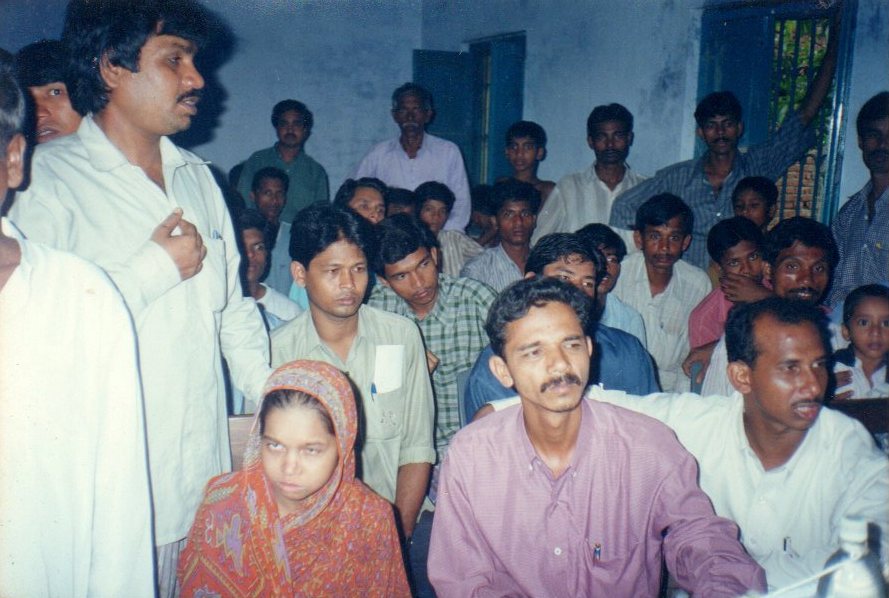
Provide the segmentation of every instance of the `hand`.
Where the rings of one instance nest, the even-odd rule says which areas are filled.
[[[697,384],[702,384],[705,375],[710,363],[711,357],[716,345],[716,341],[711,343],[692,349],[687,357],[683,362],[682,369],[687,376],[691,377],[692,373],[692,365],[696,363],[700,363],[702,368],[694,382]]]
[[[724,274],[720,279],[720,287],[728,300],[734,302],[751,303],[772,296],[772,292],[757,281],[749,277],[738,274]]]
[[[206,255],[207,251],[195,226],[182,218],[182,208],[177,208],[156,227],[151,236],[150,240],[161,246],[173,260],[179,271],[181,280],[186,280],[196,275],[201,269],[203,260]],[[179,226],[180,234],[174,236],[173,232]]]
[[[435,354],[428,350],[426,350],[427,365],[430,376],[435,370],[440,362],[439,358]]]

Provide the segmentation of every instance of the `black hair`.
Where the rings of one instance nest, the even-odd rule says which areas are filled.
[[[396,89],[392,95],[392,110],[396,110],[403,97],[408,96],[413,96],[419,99],[424,110],[433,110],[433,98],[431,93],[425,88],[413,82],[407,82]]]
[[[385,278],[385,266],[393,264],[422,248],[430,250],[439,247],[438,241],[430,229],[418,219],[404,213],[391,216],[383,220],[376,226],[377,242],[377,254],[374,266],[376,273]]]
[[[292,224],[289,248],[291,259],[298,262],[308,269],[312,260],[331,245],[339,241],[346,241],[357,246],[369,260],[375,253],[375,240],[372,225],[352,211],[339,209],[329,204],[317,203],[304,208],[297,213]]]
[[[541,200],[541,196],[539,191],[534,186],[529,183],[512,179],[506,179],[495,184],[491,192],[490,200],[493,213],[495,216],[508,202],[528,202],[531,212],[536,215],[539,211]]]
[[[110,92],[100,72],[100,62],[106,58],[111,65],[123,67],[132,72],[138,72],[141,49],[150,37],[156,35],[168,35],[180,37],[193,43],[199,48],[206,42],[210,34],[211,24],[209,13],[195,0],[142,0],[135,2],[128,0],[72,0],[68,5],[62,40],[66,47],[69,71],[68,80],[72,83],[68,90],[73,108],[82,115],[100,112],[107,105]]]
[[[889,302],[889,287],[878,284],[868,284],[858,287],[849,293],[845,299],[843,306],[843,322],[847,327],[854,314],[855,310],[863,300],[870,298],[882,299]]]
[[[544,129],[537,122],[521,120],[514,123],[509,127],[505,135],[505,143],[507,147],[516,139],[526,137],[531,139],[538,148],[545,148],[547,143],[547,137]]]
[[[725,328],[725,337],[728,362],[742,362],[752,367],[761,350],[757,345],[754,333],[754,323],[762,317],[770,316],[782,324],[800,325],[807,322],[813,324],[818,331],[825,353],[829,355],[831,348],[830,337],[824,312],[815,306],[800,301],[776,297],[771,297],[756,302],[736,304],[729,312]]]
[[[592,223],[584,226],[575,233],[590,246],[597,249],[601,247],[614,250],[618,261],[622,261],[627,253],[626,243],[615,231],[605,224],[599,223]]]
[[[703,127],[708,119],[718,116],[722,116],[732,118],[738,122],[742,121],[742,107],[736,96],[731,91],[720,91],[711,93],[705,96],[698,104],[694,113],[694,117],[699,127]]]
[[[542,307],[550,303],[556,302],[565,304],[572,308],[579,318],[582,330],[587,331],[592,319],[592,301],[581,291],[572,285],[554,278],[536,277],[532,279],[523,279],[508,286],[497,296],[490,308],[484,327],[490,339],[492,349],[497,355],[502,357],[506,339],[506,329],[507,325],[526,316],[532,307]]]
[[[313,114],[304,103],[293,99],[286,99],[277,103],[273,108],[271,116],[271,125],[277,129],[279,120],[284,113],[291,111],[299,112],[302,118],[306,132],[310,133],[314,123]]]
[[[372,177],[363,177],[358,179],[346,179],[336,193],[332,203],[334,206],[345,210],[350,209],[349,204],[354,197],[355,193],[358,188],[369,188],[378,191],[381,195],[385,204],[388,193],[388,187],[380,179]]]
[[[25,104],[24,97],[14,74],[12,56],[0,49],[0,157],[5,157],[7,147],[15,135],[21,133],[24,122],[25,112]],[[4,198],[0,197],[0,202]]]
[[[562,261],[572,255],[577,255],[581,257],[581,262],[595,261],[589,249],[589,245],[585,243],[579,236],[573,233],[553,233],[543,236],[532,248],[525,263],[525,273],[534,273],[538,275],[543,275],[543,269],[550,264]]]
[[[239,233],[249,229],[259,229],[267,238],[269,224],[265,217],[257,210],[252,208],[240,210],[237,216],[236,221],[236,225]]]
[[[392,205],[408,206],[416,210],[418,206],[417,198],[414,192],[408,189],[393,187],[388,187],[385,198],[385,202],[387,206]]]
[[[687,204],[677,196],[669,193],[662,193],[652,197],[642,204],[636,212],[635,229],[641,234],[647,226],[663,226],[671,219],[678,216],[682,224],[682,231],[684,235],[690,235],[694,228],[694,214]]]
[[[428,200],[436,200],[445,204],[449,215],[456,200],[454,194],[447,185],[434,181],[427,181],[418,186],[414,192],[416,199],[418,209],[422,210],[424,203]]]
[[[473,186],[470,193],[471,197],[471,205],[472,211],[476,211],[489,216],[496,215],[492,207],[491,200],[492,186],[487,184],[480,184]]]
[[[67,56],[64,45],[60,41],[44,39],[25,46],[16,55],[16,72],[20,85],[24,88],[41,86],[58,82],[67,83]]]
[[[594,137],[596,126],[605,122],[614,121],[619,122],[625,126],[627,132],[633,132],[634,118],[632,114],[627,108],[620,104],[616,103],[611,104],[596,106],[589,115],[587,121],[587,133],[589,137]]]
[[[736,216],[719,222],[712,227],[708,234],[707,243],[707,250],[712,260],[718,264],[728,250],[743,241],[749,241],[762,251],[765,243],[764,235],[759,227],[750,220],[741,216]]]
[[[326,429],[331,435],[336,436],[335,427],[331,415],[321,402],[315,397],[305,392],[291,389],[277,389],[271,391],[264,397],[259,414],[259,429],[260,435],[264,435],[267,416],[272,409],[284,409],[298,406],[307,408],[318,413]]]
[[[732,193],[731,199],[733,204],[737,201],[741,193],[748,190],[755,192],[763,198],[766,204],[767,209],[770,209],[777,204],[779,192],[775,183],[770,179],[760,176],[744,177],[739,181]]]
[[[869,99],[862,107],[857,115],[856,124],[857,133],[860,137],[866,124],[885,118],[889,117],[889,91],[882,91]]]
[[[825,225],[810,218],[799,216],[794,216],[778,223],[765,237],[765,243],[764,258],[772,267],[776,266],[777,258],[781,252],[791,247],[794,243],[799,242],[806,246],[823,250],[832,273],[839,260],[839,254],[837,246],[830,229]]]
[[[277,179],[282,183],[284,192],[287,193],[289,189],[290,179],[286,172],[276,167],[263,167],[254,174],[251,184],[251,189],[254,193],[259,191],[261,184],[264,179]]]

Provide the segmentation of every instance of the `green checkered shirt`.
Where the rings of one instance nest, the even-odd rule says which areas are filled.
[[[470,370],[478,356],[490,341],[484,330],[484,323],[490,306],[496,296],[496,292],[481,282],[466,278],[455,278],[439,274],[439,293],[433,310],[422,320],[418,319],[407,303],[390,288],[382,284],[375,285],[367,304],[409,318],[418,324],[427,349],[439,359],[439,363],[432,376],[436,407],[435,442],[440,461],[449,442],[460,426],[457,377],[461,372]]]

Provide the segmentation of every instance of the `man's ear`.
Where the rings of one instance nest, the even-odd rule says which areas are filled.
[[[390,285],[385,277],[377,274],[376,278],[382,285],[388,288],[391,288],[391,285]]]
[[[594,144],[593,137],[588,135],[587,138],[587,142],[590,149],[593,150],[594,148]]]
[[[507,388],[512,388],[514,385],[514,380],[510,373],[507,365],[503,358],[497,355],[493,355],[489,360],[489,368],[500,383]]]
[[[738,126],[738,139],[742,139],[744,132],[744,125],[743,121],[739,121]]]
[[[532,272],[526,272],[523,278],[527,280],[533,279],[536,277],[536,273]]]
[[[633,238],[637,249],[641,250],[643,245],[642,240],[642,236],[640,232],[641,231],[635,230],[633,232]]]
[[[306,286],[306,270],[304,266],[299,262],[295,260],[291,262],[291,274],[294,281],[298,286],[305,288]]]
[[[436,267],[440,266],[441,261],[441,257],[440,252],[438,247],[433,247],[429,249],[429,253]]]
[[[728,364],[726,373],[732,386],[743,395],[748,394],[751,390],[751,380],[750,382],[751,367],[746,363],[739,361],[735,361]]]
[[[113,90],[119,86],[121,79],[125,76],[129,76],[132,72],[122,66],[112,64],[108,58],[107,52],[99,58],[99,68],[100,74],[104,82],[108,89]]]
[[[593,355],[595,350],[595,346],[591,338],[592,337],[587,336],[586,339],[588,355],[589,355],[591,359]]]
[[[846,324],[842,324],[841,327],[841,332],[843,337],[846,341],[850,341],[850,333],[849,329]]]
[[[697,128],[696,126],[696,135],[699,139],[704,140],[705,140],[705,138],[703,130],[699,125]]]
[[[631,130],[627,135],[627,145],[628,147],[632,146],[634,139],[634,134]]]
[[[6,147],[6,153],[3,166],[6,170],[8,188],[15,189],[22,183],[24,177],[24,173],[26,142],[23,134],[15,134]],[[4,197],[0,195],[0,202]]]
[[[682,251],[685,252],[688,248],[692,240],[692,235],[688,234],[683,238]]]

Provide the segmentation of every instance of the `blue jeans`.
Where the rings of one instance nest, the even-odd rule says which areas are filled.
[[[434,598],[435,594],[427,575],[427,562],[433,519],[433,512],[426,511],[422,513],[413,531],[409,548],[409,560],[410,568],[409,577],[413,594],[417,598]]]

